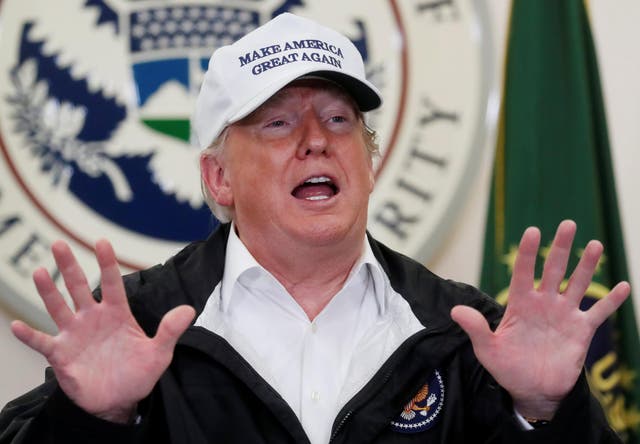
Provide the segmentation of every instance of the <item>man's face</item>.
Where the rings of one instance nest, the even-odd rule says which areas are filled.
[[[320,80],[302,80],[287,86],[248,117],[230,126],[220,164],[223,186],[227,188],[221,203],[233,206],[235,223],[244,242],[274,242],[274,248],[280,241],[293,240],[320,245],[343,240],[347,237],[362,239],[366,226],[368,199],[373,187],[373,175],[371,157],[365,147],[361,122],[350,98],[338,87]]]

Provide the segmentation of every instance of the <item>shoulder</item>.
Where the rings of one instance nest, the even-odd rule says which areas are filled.
[[[229,224],[218,226],[207,239],[190,243],[164,263],[123,276],[124,285],[132,312],[144,330],[149,334],[154,334],[160,320],[165,313],[175,307],[185,304],[193,306],[199,314],[202,310],[209,296],[222,277],[229,229]],[[95,290],[95,297],[100,298],[100,288]]]
[[[443,322],[450,319],[449,312],[455,305],[468,305],[474,307],[486,316],[490,323],[496,323],[502,315],[504,309],[495,300],[471,285],[441,278],[430,271],[422,264],[400,253],[393,250],[369,236],[369,241],[374,254],[385,271],[394,290],[405,298],[418,318],[423,322]]]

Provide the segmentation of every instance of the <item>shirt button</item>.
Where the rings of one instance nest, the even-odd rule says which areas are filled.
[[[316,402],[320,400],[320,395],[318,391],[312,391],[311,394],[311,399]]]
[[[312,322],[311,325],[311,329],[312,333],[316,333],[318,328],[316,323],[314,322]]]

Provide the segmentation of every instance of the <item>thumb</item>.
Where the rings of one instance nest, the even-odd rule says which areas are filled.
[[[157,343],[159,347],[166,349],[172,353],[180,335],[188,328],[195,315],[195,311],[193,307],[186,305],[181,305],[171,310],[165,314],[161,321],[154,339]]]
[[[474,350],[480,349],[491,340],[493,334],[485,317],[478,311],[470,306],[459,305],[452,308],[451,313],[452,318],[467,334],[471,340]]]

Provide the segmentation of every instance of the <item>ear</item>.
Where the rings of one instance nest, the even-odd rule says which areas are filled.
[[[375,184],[375,175],[373,167],[373,161],[370,157],[369,162],[369,172],[368,170],[369,176],[369,180],[370,186],[369,191],[370,195],[373,191]]]
[[[233,195],[231,186],[224,168],[224,160],[219,157],[221,156],[204,155],[200,155],[200,167],[202,180],[204,185],[213,199],[220,205],[225,206],[232,206],[233,202]]]

